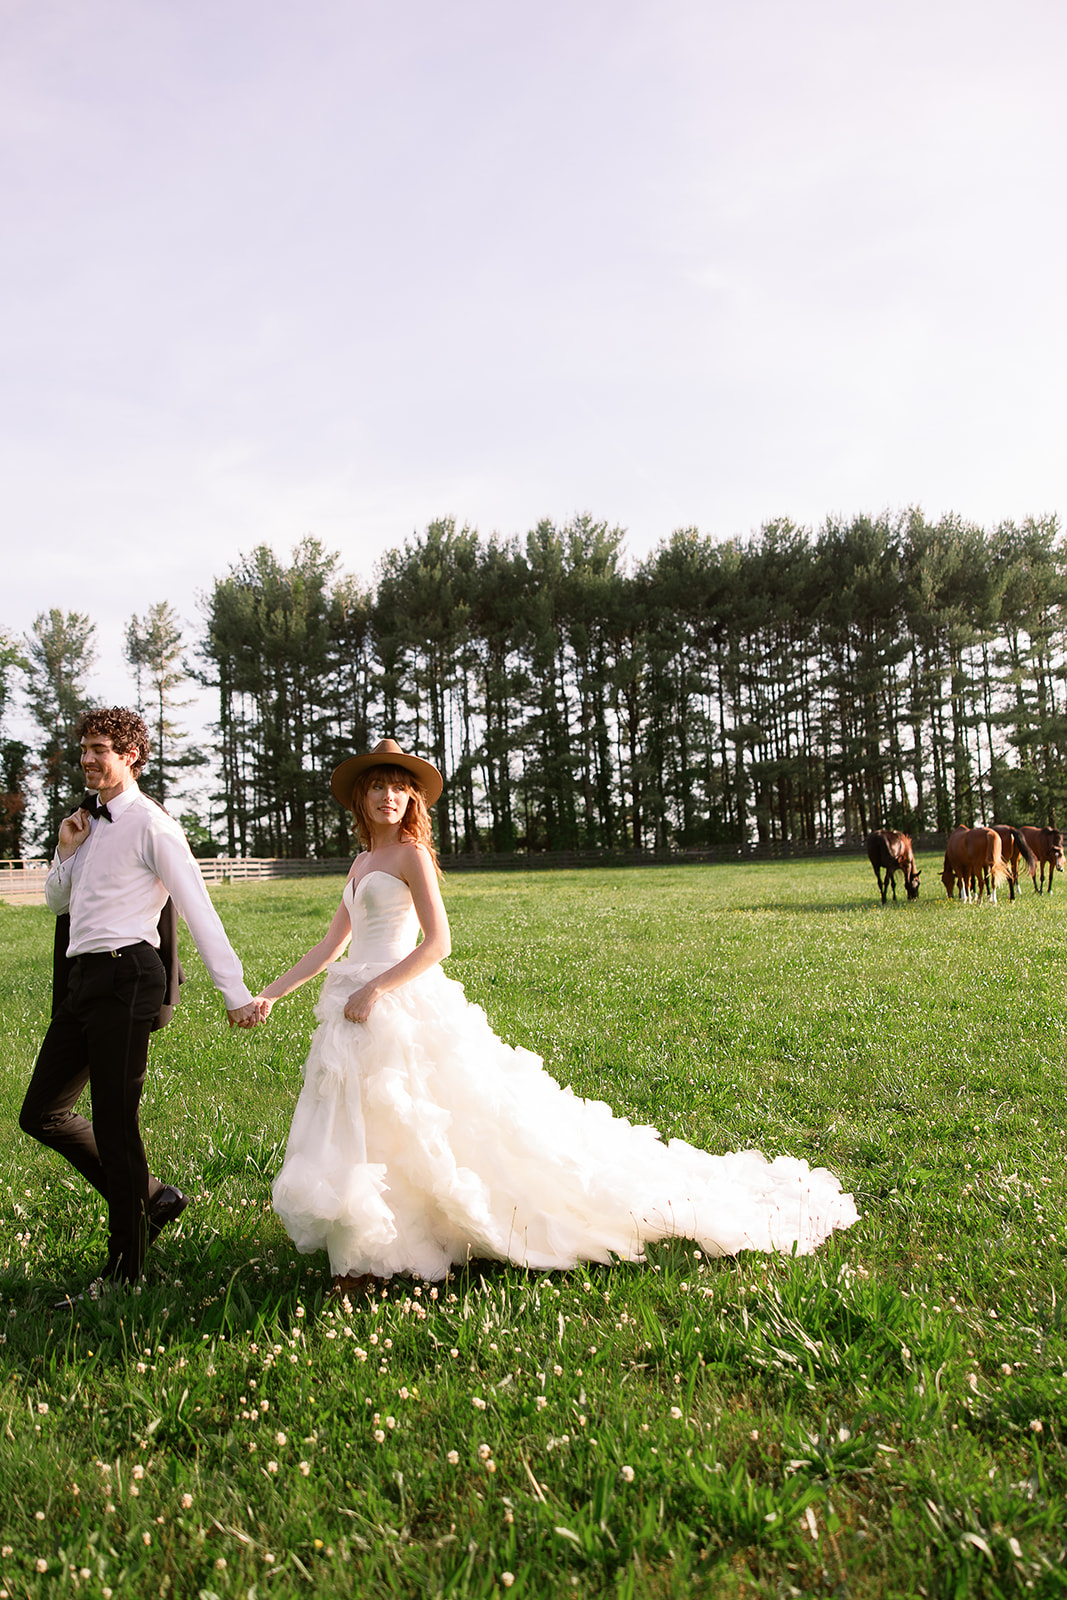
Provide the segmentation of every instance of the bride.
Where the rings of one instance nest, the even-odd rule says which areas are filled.
[[[369,753],[347,759],[332,773],[332,792],[352,813],[362,844],[326,936],[256,998],[263,1021],[276,1001],[328,967],[283,1165],[273,1185],[274,1206],[299,1251],[327,1250],[336,1285],[344,1290],[399,1273],[440,1281],[453,1266],[474,1258],[505,1259],[533,1269],[570,1268],[580,1261],[641,1260],[646,1242],[676,1235],[691,1238],[713,1255],[732,1255],[743,1249],[809,1253],[835,1229],[849,1227],[859,1214],[832,1174],[787,1156],[769,1162],[755,1150],[715,1156],[614,1116],[604,1103],[579,1098],[550,1078],[538,1056],[497,1039],[483,1013],[439,967],[452,948],[428,814],[444,785],[437,769],[386,738]]]

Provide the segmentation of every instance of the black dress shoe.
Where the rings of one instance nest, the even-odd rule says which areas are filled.
[[[154,1243],[162,1229],[178,1218],[190,1203],[190,1198],[174,1186],[167,1186],[160,1188],[149,1204],[148,1210],[149,1230],[148,1241],[149,1245]]]

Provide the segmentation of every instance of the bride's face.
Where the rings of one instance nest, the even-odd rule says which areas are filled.
[[[398,825],[403,819],[407,808],[410,790],[405,782],[382,775],[374,775],[368,785],[365,804],[372,825],[388,828]]]

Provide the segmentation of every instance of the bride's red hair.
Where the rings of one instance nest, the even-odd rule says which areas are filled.
[[[439,875],[441,871],[433,841],[431,817],[423,793],[414,775],[404,767],[383,764],[367,768],[356,777],[353,788],[351,807],[357,833],[364,850],[370,848],[371,834],[366,798],[372,783],[377,779],[383,779],[403,786],[408,794],[408,802],[400,826],[399,839],[419,845],[428,852]]]

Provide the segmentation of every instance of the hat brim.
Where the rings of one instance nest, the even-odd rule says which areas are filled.
[[[331,777],[331,792],[344,809],[351,809],[355,779],[365,770],[375,767],[399,767],[411,773],[417,779],[427,806],[432,806],[440,796],[444,787],[442,775],[432,763],[401,751],[383,752],[372,751],[364,755],[349,757],[335,768]]]

